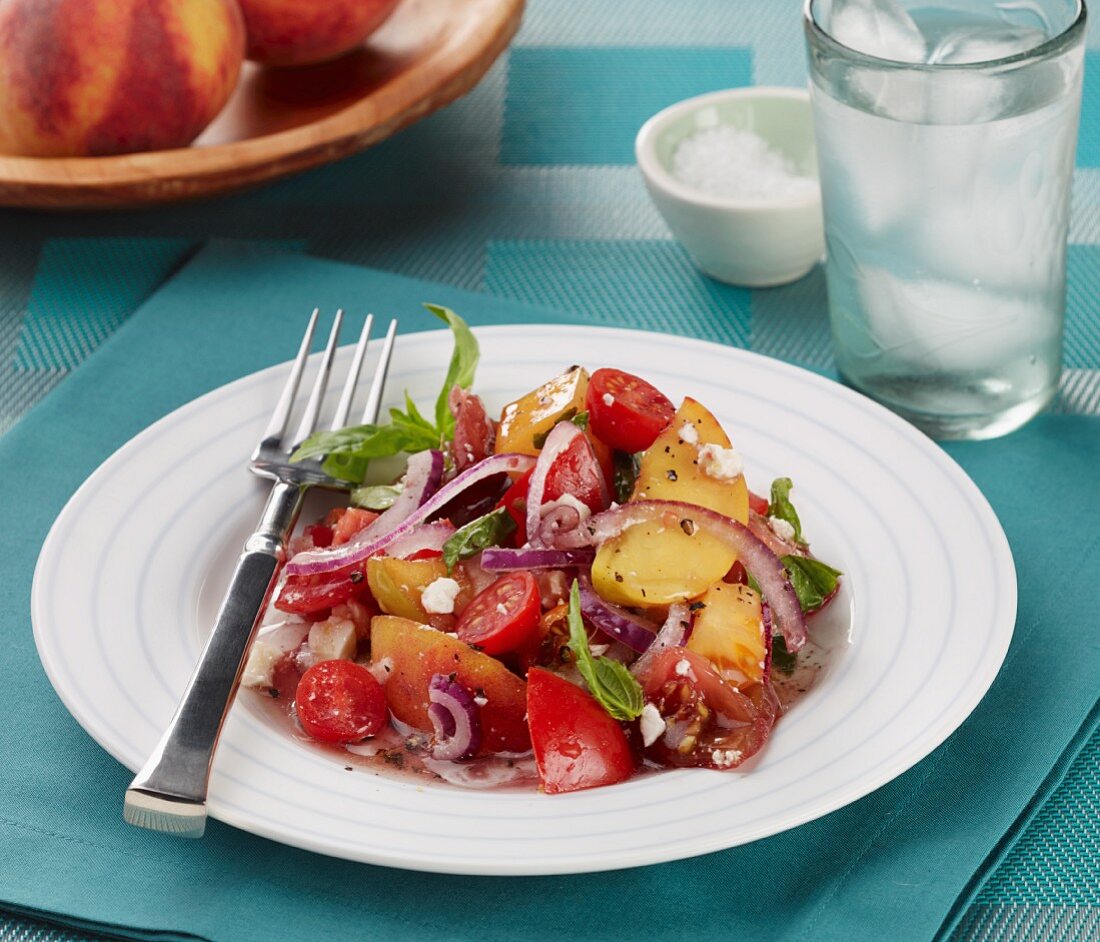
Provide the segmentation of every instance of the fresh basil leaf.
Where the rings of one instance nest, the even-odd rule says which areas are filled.
[[[436,426],[445,440],[453,437],[455,420],[450,411],[448,403],[450,393],[455,384],[466,390],[472,385],[479,360],[479,345],[471,330],[463,319],[446,307],[425,303],[425,308],[449,326],[454,336],[454,349],[441,392],[436,402],[435,415]]]
[[[352,504],[357,507],[374,511],[383,511],[391,507],[403,490],[402,486],[392,485],[371,485],[353,489],[350,496]]]
[[[396,410],[391,410],[391,425],[412,446],[402,449],[411,452],[420,451],[428,449],[439,448],[441,443],[438,432],[431,426],[425,427]]]
[[[613,454],[613,488],[615,502],[622,504],[628,502],[632,496],[639,468],[637,458],[629,453],[616,450]]]
[[[421,414],[406,390],[405,397],[405,413],[395,408],[391,408],[390,412],[391,422],[412,431],[422,432],[438,444],[440,435],[439,430]]]
[[[291,460],[296,462],[329,454],[348,453],[358,449],[363,443],[371,441],[380,431],[380,427],[376,425],[362,425],[330,431],[324,431],[313,434],[300,444],[294,453]]]
[[[290,459],[297,462],[310,458],[326,456],[322,466],[325,472],[339,479],[349,481],[361,481],[370,460],[392,456],[404,451],[413,452],[436,446],[438,442],[434,438],[428,439],[423,431],[399,425],[366,425],[316,433],[304,441]]]
[[[364,425],[317,433],[307,439],[294,453],[291,460],[296,462],[312,458],[324,457],[323,468],[325,472],[341,480],[357,482],[363,480],[371,460],[438,447],[446,439],[453,437],[454,419],[447,406],[449,392],[455,383],[467,388],[472,384],[479,357],[478,343],[461,317],[450,310],[432,305],[426,305],[431,312],[448,324],[454,335],[455,347],[443,387],[436,404],[437,425],[421,414],[409,395],[405,393],[405,411],[390,409],[390,423]]]
[[[571,417],[570,421],[582,430],[587,430],[589,423],[589,411],[582,411]]]
[[[788,478],[777,478],[771,485],[770,499],[768,515],[785,521],[794,529],[794,539],[799,543],[803,543],[800,519],[793,505],[789,499],[790,492],[793,487],[793,482]]]
[[[615,720],[628,721],[640,716],[644,706],[644,696],[640,684],[622,663],[605,657],[594,658],[591,653],[580,610],[579,585],[574,581],[570,596],[568,619],[570,634],[568,645],[576,657],[578,669],[587,684],[592,695]]]
[[[803,612],[809,613],[819,608],[836,589],[841,572],[814,558],[794,555],[784,555],[780,558],[787,571]]]
[[[792,674],[797,666],[797,655],[787,651],[785,639],[782,635],[777,635],[772,638],[771,666],[775,670],[784,674]]]
[[[506,508],[500,507],[466,524],[449,537],[443,547],[443,559],[449,575],[458,560],[467,558],[490,546],[500,545],[516,528],[516,524]]]

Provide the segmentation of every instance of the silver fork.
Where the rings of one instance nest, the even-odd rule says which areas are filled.
[[[354,484],[325,475],[319,459],[290,464],[292,450],[313,432],[322,407],[344,313],[338,310],[305,409],[294,436],[286,437],[293,406],[310,351],[319,311],[314,309],[289,376],[270,421],[250,460],[251,471],[275,482],[257,528],[244,547],[214,627],[170,724],[147,762],[125,792],[124,819],[133,825],[186,837],[202,837],[206,821],[206,800],[211,763],[223,723],[234,697],[247,652],[285,557],[286,543],[299,514],[305,493],[314,486],[347,491]],[[330,428],[337,429],[347,424],[374,318],[367,316]],[[397,327],[396,319],[389,325],[363,413],[363,423],[376,421]]]

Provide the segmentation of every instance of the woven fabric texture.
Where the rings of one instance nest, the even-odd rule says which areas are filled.
[[[207,238],[218,236],[279,241],[321,255],[582,313],[593,322],[681,330],[824,370],[832,368],[821,271],[783,289],[749,290],[720,285],[696,272],[653,208],[632,162],[632,139],[642,119],[676,99],[717,88],[751,84],[803,84],[806,77],[798,0],[529,0],[524,24],[512,48],[466,99],[367,153],[236,198],[150,212],[79,216],[0,212],[0,435],[75,368]],[[954,936],[961,940],[1100,940],[1100,740],[1093,740],[983,890]],[[1100,414],[1100,31],[1092,30],[1089,51],[1070,238],[1065,366],[1057,412]],[[13,918],[0,918],[0,940],[67,942],[84,936]]]

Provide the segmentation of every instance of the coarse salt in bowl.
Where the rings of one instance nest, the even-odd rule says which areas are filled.
[[[636,140],[636,157],[650,194],[669,227],[702,272],[723,281],[757,288],[787,283],[805,275],[824,254],[824,234],[808,93],[801,89],[752,87],[716,92],[679,102],[654,116],[641,129]]]

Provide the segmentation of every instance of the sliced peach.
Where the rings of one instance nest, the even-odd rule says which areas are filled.
[[[546,435],[561,418],[569,418],[583,411],[590,376],[582,367],[574,367],[504,407],[495,444],[495,453],[517,453],[537,455]]]
[[[446,566],[441,558],[411,560],[382,556],[369,557],[367,565],[367,578],[370,589],[382,612],[421,622],[428,622],[431,618],[422,605],[421,598],[426,587],[437,579],[447,576]]]
[[[763,678],[767,647],[760,595],[747,585],[720,583],[714,585],[698,600],[703,606],[696,611],[691,636],[686,647],[709,659],[724,677],[739,686],[761,682]]]
[[[431,678],[438,673],[450,676],[486,703],[479,705],[483,741],[478,754],[527,751],[531,746],[526,719],[526,684],[497,660],[472,648],[455,637],[407,619],[389,616],[377,616],[372,623],[371,637],[372,659],[376,664],[388,659],[390,670],[385,685],[386,698],[390,710],[397,719],[418,729],[429,731],[433,728],[428,713],[428,691]]]
[[[698,596],[726,574],[737,556],[723,543],[709,534],[656,524],[635,526],[601,546],[592,569],[592,582],[603,598],[627,606],[657,607]],[[713,449],[730,449],[730,440],[714,416],[698,402],[688,397],[678,410],[672,423],[642,456],[632,500],[672,500],[701,505],[746,524],[748,517],[748,491],[742,474],[724,478],[705,457],[708,444]]]

